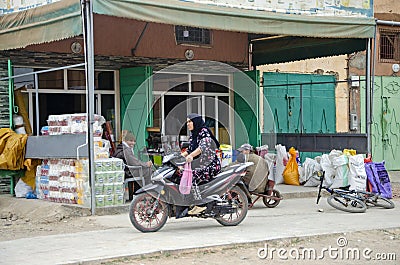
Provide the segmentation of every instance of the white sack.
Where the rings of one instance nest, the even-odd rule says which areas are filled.
[[[364,161],[364,156],[361,154],[357,155],[351,156],[349,158],[349,173],[348,178],[350,186],[350,189],[360,191],[365,191],[366,189],[367,175],[365,170]]]
[[[283,174],[284,169],[285,171],[285,164],[287,163],[288,159],[288,155],[286,149],[286,147],[281,145],[282,144],[279,144],[275,146],[275,148],[277,153],[276,160],[276,165],[275,180],[275,184],[279,184],[284,183]]]
[[[317,171],[321,171],[322,169],[321,165],[315,160],[310,158],[306,158],[305,162],[303,163],[304,171],[304,182],[305,180],[304,186],[313,187],[317,186],[320,184],[320,180],[317,174]]]
[[[322,169],[325,173],[325,176],[323,186],[328,187],[329,187],[332,185],[334,177],[335,177],[336,173],[335,168],[334,168],[330,159],[328,155],[327,154],[323,154],[321,157],[320,166],[321,164]]]
[[[265,156],[265,159],[267,163],[269,171],[268,180],[272,180],[275,181],[275,176],[276,170],[274,169],[276,161],[276,154],[267,153]]]

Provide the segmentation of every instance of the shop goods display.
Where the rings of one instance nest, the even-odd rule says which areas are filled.
[[[96,207],[100,207],[118,205],[122,205],[124,202],[124,194],[125,190],[124,183],[124,179],[123,160],[116,158],[108,158],[106,159],[102,159],[95,161],[94,165],[95,167],[95,193]]]
[[[49,115],[47,122],[48,124],[47,128],[42,128],[42,134],[47,135],[77,134],[82,134],[87,132],[87,115],[84,113],[79,113],[77,114]],[[103,116],[95,114],[94,116],[93,133],[96,138],[96,136],[101,137],[102,135],[102,125],[106,122]]]
[[[45,159],[37,169],[36,178],[36,193],[38,198],[55,202],[71,204],[79,204],[90,208],[91,192],[87,159]],[[95,168],[95,189],[96,207],[101,207],[119,205],[124,204],[124,173],[122,160],[117,158],[97,159],[94,164]]]

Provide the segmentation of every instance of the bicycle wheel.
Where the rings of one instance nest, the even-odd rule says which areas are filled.
[[[379,195],[375,195],[374,197],[368,199],[369,202],[375,206],[382,207],[386,209],[391,209],[395,207],[394,203],[390,200],[386,198],[384,198]]]
[[[271,197],[264,197],[263,198],[263,202],[265,206],[269,208],[273,208],[277,206],[280,202],[280,200],[274,200],[272,197],[278,198],[281,198],[281,195],[279,191],[277,190],[273,190],[271,196]]]
[[[390,200],[379,195],[371,192],[365,192],[361,191],[357,193],[363,198],[363,199],[367,205],[367,206],[370,205],[375,206],[382,207],[386,209],[391,209],[395,207],[394,203]]]
[[[327,201],[329,205],[339,210],[340,210],[352,213],[362,213],[366,211],[367,207],[365,203],[361,200],[352,196],[347,195],[343,194],[333,194],[327,198]]]

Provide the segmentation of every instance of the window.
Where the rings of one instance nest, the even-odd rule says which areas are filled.
[[[396,31],[384,29],[380,30],[380,50],[379,54],[381,63],[382,62],[390,62],[399,61],[400,59],[400,31]]]
[[[210,45],[211,43],[211,31],[207,29],[197,28],[193,27],[179,26],[175,26],[175,32],[176,40],[177,44],[191,44]]]
[[[63,70],[56,70],[58,71],[47,72],[39,74],[38,73],[38,78],[39,88],[46,89],[63,89],[64,87],[64,74]]]
[[[114,72],[110,71],[95,71],[95,89],[104,90],[114,90]],[[81,70],[68,70],[67,74],[68,76],[68,89],[77,90],[85,90],[86,88],[86,84],[85,71]]]
[[[49,69],[36,69],[28,67],[20,67],[16,66],[14,69],[14,75],[18,75],[43,71],[37,74],[38,78],[39,106],[39,123],[37,127],[36,118],[36,101],[35,78],[33,74],[14,78],[15,89],[26,85],[27,90],[23,92],[26,108],[29,112],[28,114],[34,134],[43,126],[47,125],[48,116],[54,114],[81,113],[86,112],[86,88],[85,71],[81,69],[61,69],[57,70]],[[95,70],[95,100],[94,105],[95,113],[100,114],[105,117],[107,121],[111,121],[112,129],[116,130],[115,115],[116,115],[115,106],[116,97],[114,79],[115,81],[115,71]]]

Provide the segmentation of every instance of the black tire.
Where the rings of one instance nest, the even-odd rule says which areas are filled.
[[[361,200],[352,196],[346,195],[345,194],[341,195],[337,194],[333,194],[327,198],[327,201],[329,205],[339,210],[340,210],[352,213],[363,213],[366,211],[367,207],[365,203]]]
[[[358,192],[359,196],[364,200],[368,207],[368,205],[382,207],[386,209],[391,209],[395,207],[395,205],[392,201],[377,194],[371,192],[367,192],[362,191]]]
[[[217,222],[225,226],[235,226],[241,223],[245,218],[247,214],[248,210],[248,200],[246,195],[244,191],[239,188],[240,187],[235,186],[225,194],[221,197],[227,197],[229,202],[233,207],[237,207],[235,212],[233,213],[223,215],[216,218]]]
[[[280,200],[274,200],[273,198],[269,197],[263,197],[263,202],[265,206],[269,208],[273,208],[277,206],[280,202]],[[282,199],[280,192],[274,189],[271,196],[274,197]]]
[[[161,200],[157,200],[155,195],[150,193],[142,193],[135,196],[132,201],[129,208],[129,217],[132,224],[136,229],[142,232],[155,232],[161,229],[165,224],[169,215],[168,211],[168,207],[166,203]]]
[[[380,197],[382,196],[376,195],[378,196],[368,199],[369,202],[375,206],[382,207],[386,209],[393,209],[395,206],[395,204],[390,200],[386,198]]]

